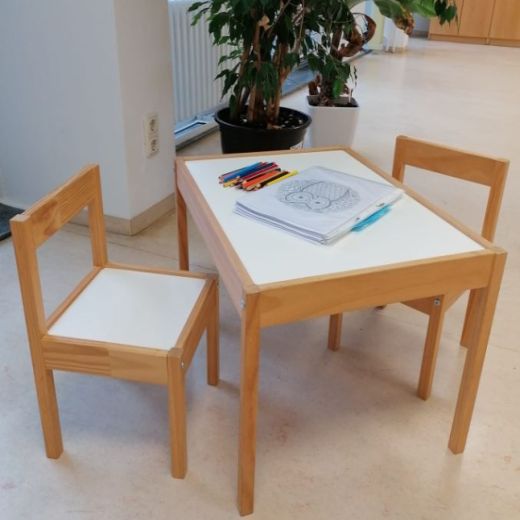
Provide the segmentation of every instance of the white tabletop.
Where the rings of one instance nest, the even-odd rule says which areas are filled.
[[[225,156],[215,159],[189,161],[185,164],[254,283],[262,284],[333,273],[482,250],[482,246],[407,195],[395,204],[387,215],[360,232],[352,232],[334,244],[327,246],[315,244],[237,215],[233,211],[236,199],[245,195],[243,191],[232,188],[223,188],[218,181],[218,175],[261,160],[271,160],[277,162],[282,168],[302,170],[310,166],[318,165],[370,179],[386,182],[379,175],[343,150],[305,152],[286,155],[273,153],[253,157],[230,158]]]

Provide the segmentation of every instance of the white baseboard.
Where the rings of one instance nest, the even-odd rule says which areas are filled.
[[[175,194],[172,193],[149,208],[132,218],[128,219],[108,215],[104,215],[105,226],[107,231],[127,235],[135,235],[147,227],[164,215],[175,210]],[[88,218],[86,209],[77,214],[70,222],[82,225],[87,225]],[[0,198],[0,203],[25,210],[27,206],[5,198]]]
[[[149,208],[132,218],[128,219],[108,215],[104,215],[105,226],[107,231],[125,235],[135,235],[149,226],[161,217],[175,210],[175,194],[172,193]],[[83,225],[87,225],[88,221],[88,217],[86,209],[71,219],[72,223]]]
[[[0,197],[0,203],[5,205],[21,209],[26,209],[26,206],[22,204],[20,204],[15,201],[2,197]]]

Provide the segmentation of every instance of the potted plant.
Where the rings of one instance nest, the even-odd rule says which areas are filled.
[[[314,39],[314,45],[307,48],[307,59],[310,67],[316,74],[316,78],[309,83],[308,105],[313,121],[310,131],[310,146],[327,146],[340,144],[351,146],[355,133],[359,112],[359,105],[352,95],[357,78],[356,69],[347,60],[359,52],[366,43],[373,37],[376,27],[374,20],[365,14],[352,12],[355,7],[362,0],[322,0],[319,4],[318,14],[319,37]],[[456,7],[453,0],[373,0],[382,14],[392,19],[396,26],[410,35],[414,25],[413,12],[430,18],[437,17],[441,23],[449,22],[456,17]]]
[[[309,46],[314,44],[308,32],[318,29],[317,16],[312,7],[318,4],[319,0],[207,0],[194,3],[189,10],[195,13],[193,24],[205,16],[209,22],[209,30],[216,45],[231,45],[232,51],[220,59],[222,68],[218,76],[224,78],[223,97],[229,93],[229,105],[217,113],[216,118],[221,130],[221,143],[224,152],[256,151],[289,148],[303,141],[305,132],[311,121],[308,115],[291,109],[280,107],[282,87],[290,72],[307,52]]]
[[[229,105],[217,113],[215,118],[220,126],[223,152],[256,151],[289,148],[301,142],[311,121],[308,115],[280,106],[283,85],[289,74],[303,57],[308,57],[311,65],[320,75],[321,90],[317,95],[323,100],[322,91],[326,94],[328,81],[332,86],[332,99],[340,97],[353,71],[342,56],[360,43],[353,38],[359,35],[358,23],[350,10],[360,1],[338,0],[204,0],[192,4],[189,10],[194,13],[194,25],[204,16],[209,22],[209,30],[216,45],[228,45],[233,49],[219,61],[222,69],[217,77],[224,78],[223,97],[229,93]],[[455,14],[454,0],[374,0],[384,15],[391,16],[394,22],[408,28],[413,21],[410,12],[438,16],[441,21],[451,19]],[[361,34],[365,40],[369,37],[371,28]],[[345,44],[340,43],[343,36],[352,38]],[[316,33],[321,34],[321,41],[313,37]]]

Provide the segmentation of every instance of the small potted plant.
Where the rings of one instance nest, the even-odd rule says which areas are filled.
[[[309,83],[309,94],[308,98],[309,112],[313,120],[310,130],[310,146],[351,145],[355,134],[359,113],[359,106],[352,94],[357,79],[356,68],[346,60],[359,52],[362,48],[374,35],[376,28],[374,20],[365,14],[351,11],[362,0],[322,0],[318,6],[317,20],[319,27],[319,36],[314,39],[314,45],[307,48],[307,59],[310,67],[316,74],[316,78]],[[427,17],[438,17],[441,23],[449,22],[456,17],[456,7],[453,0],[373,0],[382,14],[392,19],[396,26],[411,35],[414,25],[413,12]]]
[[[312,7],[319,4],[318,0],[206,0],[192,4],[190,9],[194,14],[193,24],[203,17],[209,20],[209,30],[216,45],[231,45],[232,51],[221,59],[221,69],[218,77],[224,78],[223,97],[229,94],[229,105],[217,113],[215,118],[220,127],[222,148],[224,152],[256,151],[289,148],[303,141],[305,132],[311,121],[307,114],[280,106],[283,85],[289,74],[307,52],[308,46],[314,44],[308,32],[318,29],[317,16]]]

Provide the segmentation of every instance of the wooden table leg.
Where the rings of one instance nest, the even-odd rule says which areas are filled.
[[[343,315],[341,314],[330,315],[329,324],[328,345],[328,349],[335,351],[339,350],[341,339],[342,321]]]
[[[256,438],[256,424],[259,363],[260,329],[259,316],[257,310],[257,295],[248,295],[242,315],[241,350],[240,414],[239,439],[238,490],[238,508],[241,515],[252,514],[254,506],[254,485]]]
[[[461,346],[468,347],[471,342],[471,335],[475,328],[475,324],[471,323],[472,319],[475,315],[475,310],[474,312],[475,304],[475,290],[470,291],[467,307],[463,328],[460,341]]]
[[[496,254],[488,286],[475,291],[475,298],[473,312],[477,313],[470,321],[479,327],[472,336],[472,343],[468,350],[460,387],[449,443],[449,447],[453,453],[460,453],[464,451],[471,420],[490,333],[505,263],[506,252]]]
[[[184,373],[181,364],[181,360],[177,357],[173,355],[167,355],[168,388],[169,417],[170,429],[171,457],[171,473],[174,478],[184,479],[187,471],[187,451],[186,428],[186,413]]]
[[[428,328],[426,337],[417,393],[421,399],[426,400],[430,397],[435,369],[437,356],[441,337],[445,312],[446,308],[445,301],[445,296],[442,295],[436,298],[429,316]]]
[[[184,270],[189,270],[189,257],[188,240],[187,217],[186,205],[177,184],[176,189],[176,203],[177,225],[177,234],[179,254],[179,269]]]
[[[220,318],[219,311],[219,289],[216,279],[213,283],[212,292],[213,307],[210,312],[212,313],[207,329],[207,381],[209,385],[218,385],[219,379],[219,323]]]

